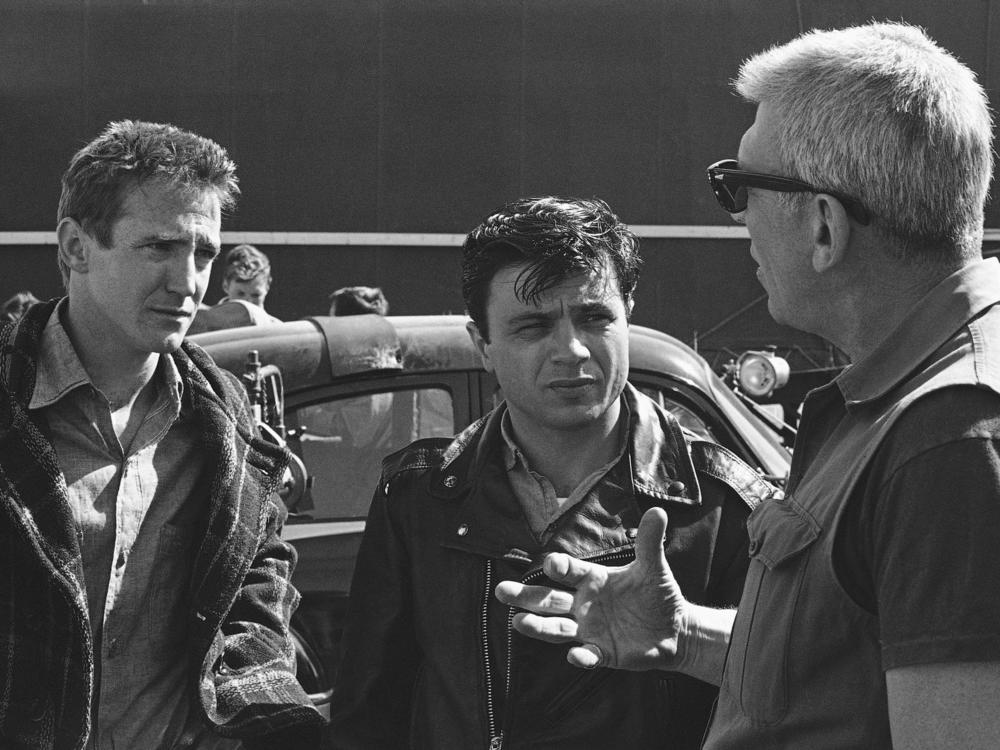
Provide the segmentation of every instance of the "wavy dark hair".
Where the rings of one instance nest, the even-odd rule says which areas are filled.
[[[466,309],[485,341],[490,341],[486,311],[491,281],[498,271],[513,265],[527,264],[515,283],[515,294],[522,302],[533,303],[544,293],[567,278],[583,273],[606,274],[609,267],[614,270],[622,298],[629,314],[641,264],[636,237],[603,200],[553,196],[520,198],[490,214],[467,237],[463,245],[462,292]]]

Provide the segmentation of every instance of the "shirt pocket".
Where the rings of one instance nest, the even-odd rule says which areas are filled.
[[[751,558],[743,594],[734,625],[723,680],[723,689],[738,700],[742,713],[756,725],[774,724],[783,718],[788,709],[788,663],[790,643],[806,570],[814,558],[815,543],[822,530],[809,513],[790,498],[763,502],[748,518],[749,551]]]

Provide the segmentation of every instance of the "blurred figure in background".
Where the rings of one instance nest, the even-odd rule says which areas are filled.
[[[226,253],[223,283],[224,297],[220,300],[219,304],[232,300],[242,300],[263,309],[272,282],[271,269],[268,257],[254,246],[247,244],[242,244],[234,247]]]
[[[29,291],[25,290],[17,293],[3,303],[3,318],[0,322],[14,321],[19,320],[28,309],[33,305],[41,301]]]
[[[388,314],[389,303],[380,287],[351,286],[341,288],[333,292],[330,296],[331,304],[329,314],[333,316],[343,316],[363,314],[375,314],[384,316]]]
[[[225,258],[223,284],[224,297],[213,307],[200,309],[189,330],[187,335],[228,328],[273,324],[283,322],[265,311],[264,304],[272,282],[270,262],[265,254],[252,245],[242,243],[229,250]]]

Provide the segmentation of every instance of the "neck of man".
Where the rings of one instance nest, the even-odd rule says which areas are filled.
[[[87,321],[74,317],[72,302],[62,322],[78,357],[92,384],[107,398],[112,412],[116,412],[124,408],[129,409],[144,388],[151,383],[161,356],[155,352],[134,352],[118,341],[87,325]]]
[[[828,296],[832,301],[829,309],[822,317],[822,330],[813,331],[831,342],[847,354],[852,362],[859,362],[877,349],[912,312],[915,306],[940,282],[975,259],[943,264],[922,264],[891,258],[881,251],[866,255],[869,260],[848,277]]]
[[[532,470],[546,477],[552,484],[559,496],[567,496],[589,475],[612,460],[618,452],[620,423],[625,417],[620,398],[615,400],[601,418],[581,428],[563,430],[540,425],[528,416],[511,411],[510,415],[514,441],[525,456]]]

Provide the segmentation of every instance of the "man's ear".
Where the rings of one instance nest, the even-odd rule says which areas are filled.
[[[471,320],[466,323],[466,329],[474,346],[479,353],[485,370],[493,374],[493,367],[488,352],[489,344],[481,334],[476,324]]]
[[[845,260],[851,239],[852,227],[848,213],[839,200],[827,194],[819,193],[814,196],[811,203],[812,210],[812,266],[817,273],[822,273],[836,267]]]
[[[90,249],[93,242],[75,219],[67,217],[61,220],[57,227],[57,236],[59,259],[70,269],[78,273],[87,273]]]

